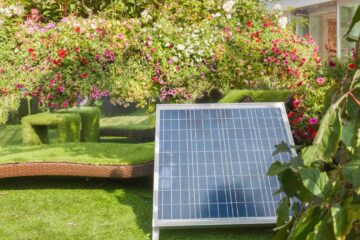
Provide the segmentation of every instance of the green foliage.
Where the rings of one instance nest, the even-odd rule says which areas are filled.
[[[67,110],[67,112],[71,112],[80,114],[81,118],[81,141],[84,142],[98,142],[99,140],[100,128],[100,110],[96,107],[81,107],[77,108],[72,108]]]
[[[75,113],[42,113],[38,114],[32,115],[27,116],[22,119],[23,133],[23,143],[26,145],[34,145],[45,144],[49,142],[48,135],[48,127],[56,127],[58,130],[58,142],[62,143],[67,142],[76,142],[80,141],[81,119],[80,115]]]
[[[300,154],[287,163],[274,162],[268,171],[269,176],[277,175],[281,186],[280,190],[286,195],[280,204],[278,210],[278,222],[276,239],[350,239],[359,232],[360,181],[360,100],[360,71],[358,71],[352,79],[345,78],[341,87],[337,89],[332,99],[332,103],[322,121],[317,135],[312,145],[303,149]],[[275,154],[287,151],[292,153],[291,148],[280,143]],[[289,220],[284,220],[290,208],[294,213]],[[300,202],[300,209],[295,205]]]
[[[282,90],[231,90],[218,102],[221,103],[231,103],[242,102],[246,97],[250,97],[254,102],[285,102],[286,100],[290,95],[290,91]]]

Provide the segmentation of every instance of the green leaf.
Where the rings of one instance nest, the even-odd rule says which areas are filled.
[[[300,173],[302,181],[305,187],[314,195],[318,197],[323,198],[325,197],[325,187],[329,180],[327,175],[325,171],[321,173],[319,169],[311,168],[305,168],[301,170],[300,169]]]
[[[315,225],[317,225],[321,219],[321,212],[319,207],[309,207],[301,216],[294,228],[288,239],[306,239],[306,238],[310,233],[314,231]]]
[[[279,174],[278,177],[279,180],[281,184],[283,190],[287,196],[291,197],[295,196],[295,195],[302,185],[300,178],[290,169],[287,169]]]
[[[313,232],[312,232],[307,236],[306,240],[334,240],[335,238],[332,226],[325,220],[321,220],[315,227]]]
[[[283,141],[279,144],[275,145],[276,150],[272,153],[273,156],[278,154],[280,153],[287,152],[291,152],[291,149],[289,145]]]
[[[356,11],[353,18],[349,28],[347,32],[345,33],[344,37],[350,36],[349,35],[351,32],[354,26],[359,22],[360,22],[360,6],[359,6]]]
[[[351,183],[354,187],[355,188],[360,188],[360,159],[358,160],[354,160],[344,165],[343,170],[343,175],[345,179]]]
[[[340,114],[334,105],[326,112],[326,113],[320,125],[319,130],[315,139],[314,140],[313,145],[309,147],[304,149],[302,156],[304,160],[304,165],[309,166],[313,163],[317,161],[331,162],[334,155],[338,148],[338,143],[339,145],[342,129],[340,117]]]
[[[277,161],[273,163],[268,170],[267,175],[272,176],[278,175],[280,173],[284,171],[289,168],[289,164],[285,163],[281,163],[280,161]]]
[[[341,139],[344,144],[348,147],[353,147],[355,144],[356,139],[357,135],[357,121],[353,120],[354,121],[349,121],[345,122],[342,133]]]
[[[288,197],[284,197],[280,202],[277,208],[277,226],[280,227],[284,225],[289,222],[290,206],[290,202]]]
[[[304,163],[301,157],[298,156],[293,158],[290,161],[290,165],[293,169],[297,169],[304,166]]]
[[[276,234],[275,239],[279,240],[286,239],[288,234],[288,230],[289,230],[292,224],[292,221],[290,221],[290,202],[288,197],[284,197],[280,202],[278,206],[276,211],[277,213],[277,226],[274,230],[276,231]]]
[[[346,225],[344,231],[344,235],[346,235],[350,233],[353,226],[353,224],[355,221],[359,221],[360,211],[360,203],[356,203],[352,197],[346,199],[345,200],[343,204],[343,209],[345,209],[347,218],[345,224],[346,222]]]
[[[346,229],[346,220],[347,222],[346,210],[343,209],[340,204],[335,204],[335,205],[331,207],[331,213],[333,221],[334,232],[337,239],[345,239],[344,233]]]

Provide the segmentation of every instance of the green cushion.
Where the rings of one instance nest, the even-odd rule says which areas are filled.
[[[74,143],[69,143],[64,143],[40,145],[28,146],[14,145],[0,146],[0,164],[13,163],[42,162],[64,162],[75,163],[94,164],[98,165],[103,164],[136,164],[145,163],[154,160],[154,142],[144,143],[84,143],[80,142]]]

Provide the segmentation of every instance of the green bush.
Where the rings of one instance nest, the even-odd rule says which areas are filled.
[[[96,107],[82,107],[78,108],[74,108],[67,110],[67,112],[78,113],[80,114],[81,118],[81,141],[84,142],[98,142],[99,140],[100,126],[100,110]]]
[[[48,127],[56,127],[58,130],[58,142],[80,142],[80,136],[81,118],[79,114],[71,113],[39,113],[41,114],[31,115],[27,116],[22,119],[23,133],[23,143],[26,145],[34,145],[45,144],[49,143],[48,134]]]
[[[289,97],[290,93],[289,91],[281,90],[231,90],[225,96],[225,97],[220,100],[219,103],[232,103],[241,102],[245,100],[247,98],[249,98],[255,102],[285,102],[288,97]]]

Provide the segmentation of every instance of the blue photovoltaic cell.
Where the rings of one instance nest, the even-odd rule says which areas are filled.
[[[229,109],[185,109],[173,110],[161,109],[160,114],[159,147],[158,164],[157,219],[162,220],[178,220],[238,218],[255,217],[276,217],[275,210],[281,197],[272,195],[279,187],[276,177],[268,177],[265,172],[275,160],[286,161],[292,157],[287,153],[283,153],[274,157],[272,155],[275,145],[283,141],[290,144],[280,107],[267,107],[241,108],[240,106]]]

